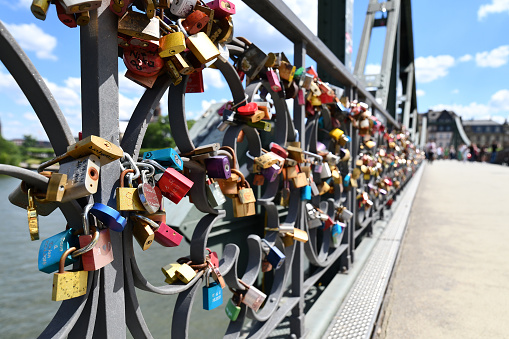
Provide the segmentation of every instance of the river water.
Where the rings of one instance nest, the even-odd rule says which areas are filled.
[[[1,338],[35,338],[42,332],[57,310],[61,302],[51,301],[51,296],[53,275],[38,271],[38,252],[41,241],[31,241],[29,236],[26,210],[13,205],[8,200],[8,195],[19,184],[20,180],[0,175],[0,216],[1,220],[0,253],[0,320]],[[171,322],[174,306],[177,296],[163,296],[137,290],[141,310],[154,338],[171,338]],[[205,311],[202,307],[202,295],[199,291],[196,296],[189,328],[189,338],[222,338],[229,322],[224,312],[224,308],[231,293],[225,288],[223,305],[212,311]],[[183,240],[180,246],[175,248],[165,248],[156,243],[143,253],[135,241],[135,250],[136,258],[142,272],[149,281],[156,286],[165,285],[161,267],[181,257],[189,255],[189,245]],[[58,209],[46,217],[39,217],[40,239],[44,239],[65,230],[66,221]]]

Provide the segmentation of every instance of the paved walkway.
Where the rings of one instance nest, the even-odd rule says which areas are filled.
[[[509,338],[509,228],[509,167],[476,163],[463,163],[455,161],[436,161],[431,165],[426,166],[411,212],[399,259],[394,269],[386,300],[381,327],[378,332],[380,338],[396,339],[473,338]]]

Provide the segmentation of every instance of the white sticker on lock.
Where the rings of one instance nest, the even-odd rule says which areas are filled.
[[[60,165],[59,173],[67,174],[68,179],[65,188],[65,192],[61,202],[66,202],[75,199],[81,198],[93,194],[97,192],[100,169],[100,161],[98,157],[94,155],[90,155]]]

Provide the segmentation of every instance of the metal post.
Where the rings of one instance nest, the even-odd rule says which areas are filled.
[[[106,139],[117,145],[119,144],[118,63],[117,30],[118,17],[108,8],[109,2],[104,1],[98,10],[90,12],[90,21],[88,25],[81,28],[81,77],[82,99],[82,127],[84,137],[93,134]],[[95,319],[94,337],[124,337],[126,331],[125,318],[124,279],[122,233],[110,232],[115,261],[100,270],[99,277],[100,295],[97,315]],[[113,196],[120,172],[119,161],[115,161],[107,165],[101,167],[98,192],[94,196],[95,202],[101,202],[115,208]]]
[[[296,247],[292,267],[292,296],[300,298],[296,306],[292,309],[292,313],[290,319],[290,325],[291,333],[300,338],[304,336],[305,330],[304,297],[304,270],[303,266],[304,258],[303,243],[296,241],[294,245]],[[295,126],[298,131],[302,149],[306,149],[305,140],[305,107],[298,104],[297,100],[294,100],[294,116]],[[303,67],[305,64],[306,48],[306,42],[294,43],[294,63],[296,67]],[[303,230],[302,224],[304,217],[303,203],[301,202],[299,210],[299,216],[296,221],[300,224],[295,226]]]
[[[352,38],[353,32],[353,0],[322,0],[318,2],[318,36],[325,44],[338,58],[346,67],[350,72],[352,69],[352,58],[353,42]],[[322,67],[318,66],[318,72],[322,80],[341,87],[345,86],[328,73]]]

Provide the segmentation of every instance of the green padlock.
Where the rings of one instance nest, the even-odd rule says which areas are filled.
[[[242,301],[242,295],[240,294],[234,293],[232,297],[228,302],[225,309],[225,312],[228,317],[231,321],[236,321],[240,313],[241,309],[240,305]]]

